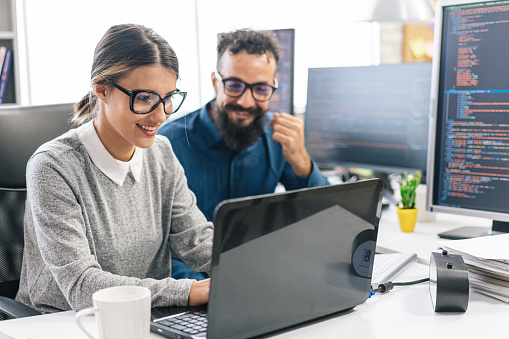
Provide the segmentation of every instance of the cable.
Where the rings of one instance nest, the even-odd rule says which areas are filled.
[[[390,281],[388,282],[379,284],[377,288],[375,289],[371,288],[371,291],[374,295],[374,293],[379,292],[383,294],[393,289],[394,286],[400,286],[411,285],[425,282],[429,281],[429,278],[425,278],[421,279],[407,282],[394,282],[394,283]],[[370,296],[372,295],[370,292]]]
[[[406,282],[396,282],[392,284],[395,286],[400,286],[411,285],[420,283],[429,281],[429,278],[422,278],[417,280]]]

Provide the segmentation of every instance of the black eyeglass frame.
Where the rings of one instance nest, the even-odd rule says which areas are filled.
[[[246,90],[250,89],[252,96],[255,101],[261,102],[265,102],[270,101],[274,93],[278,88],[278,83],[277,79],[274,78],[274,80],[275,86],[273,86],[263,82],[253,83],[255,84],[249,84],[237,78],[233,77],[223,79],[222,75],[216,69],[216,79],[218,75],[219,76],[219,80],[221,80],[223,84],[223,90],[226,95],[232,98],[237,98],[242,97]],[[226,92],[226,88],[225,83],[228,81],[236,81],[244,84],[246,86],[245,87],[242,92],[238,95],[234,96],[227,93]],[[253,90],[254,87],[260,85],[267,86],[271,88],[272,88],[272,92],[267,100],[260,100],[256,99],[254,95]]]
[[[131,112],[138,114],[147,114],[152,112],[158,107],[161,102],[163,103],[163,110],[165,114],[170,115],[178,111],[178,110],[182,105],[186,98],[187,92],[180,91],[178,88],[176,91],[169,94],[163,98],[156,92],[151,90],[133,90],[131,91],[110,80],[106,78],[103,78],[105,81],[130,97],[129,103]],[[134,100],[137,94],[142,93],[142,92],[154,94],[159,97],[159,101],[147,112],[140,113],[134,110]],[[170,97],[176,94],[182,95],[183,99],[177,108],[171,113],[167,113],[166,110],[164,100],[169,97]]]

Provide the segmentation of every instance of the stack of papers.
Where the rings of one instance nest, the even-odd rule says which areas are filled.
[[[471,288],[478,292],[509,303],[509,234],[504,234],[461,240],[457,240],[439,241],[438,244],[451,253],[461,255],[469,271],[469,279]]]

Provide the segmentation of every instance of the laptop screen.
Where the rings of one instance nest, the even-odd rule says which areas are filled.
[[[369,295],[372,265],[381,208],[382,184],[378,179],[353,183],[306,189],[263,196],[243,198],[226,201],[215,210],[215,232],[211,278],[211,290],[208,308],[208,338],[244,338],[268,333],[351,308],[365,301]]]

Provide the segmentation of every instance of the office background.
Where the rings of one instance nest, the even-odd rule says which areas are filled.
[[[121,1],[88,1],[80,7],[77,2],[24,0],[14,0],[18,6],[23,5],[26,10],[18,14],[22,52],[21,79],[31,79],[22,83],[22,103],[35,105],[75,101],[89,90],[89,71],[94,47],[106,29],[113,24],[128,22],[144,24],[153,28],[167,39],[180,57],[182,81],[178,86],[191,93],[182,112],[189,112],[213,97],[209,76],[215,65],[215,41],[217,33],[243,27],[270,29],[296,28],[295,85],[295,109],[302,113],[306,105],[307,69],[313,67],[362,66],[391,63],[401,63],[404,59],[403,42],[406,26],[400,23],[384,24],[364,22],[370,11],[372,1],[316,0],[312,2],[277,0],[256,2],[216,0],[175,1],[171,0]],[[341,333],[356,333],[357,338],[427,338],[431,335],[476,337],[503,333],[508,304],[472,292],[467,313],[437,314],[433,311],[427,284],[420,284],[371,298],[348,315],[283,334],[279,338],[314,337],[335,338]],[[428,275],[429,252],[436,250],[437,234],[455,227],[473,224],[490,227],[491,220],[437,212],[437,221],[417,223],[416,232],[409,234],[400,231],[394,210],[390,209],[383,217],[377,243],[381,249],[417,253],[421,261],[397,279],[404,282]],[[68,337],[76,330],[73,312],[64,313],[11,322],[0,322],[0,331],[11,335],[50,338],[55,338],[55,323],[60,327],[57,335]],[[394,324],[401,325],[398,331],[394,331]]]
[[[147,0],[142,3],[132,0],[92,0],[80,3],[61,0],[16,0],[20,74],[20,104],[38,105],[78,101],[90,88],[90,70],[94,48],[108,27],[121,23],[137,23],[150,27],[167,39],[178,55],[181,66],[181,80],[177,87],[190,92],[180,114],[184,114],[199,107],[214,97],[209,75],[215,69],[217,33],[247,27],[255,29],[273,29],[294,28],[296,33],[295,44],[295,67],[294,108],[296,113],[304,112],[306,104],[307,78],[308,68],[315,67],[359,66],[383,63],[397,63],[402,61],[402,44],[403,24],[367,22],[374,7],[374,0],[357,1],[335,0],[296,1],[286,0],[252,2],[229,0],[198,0],[190,1],[162,0]]]

